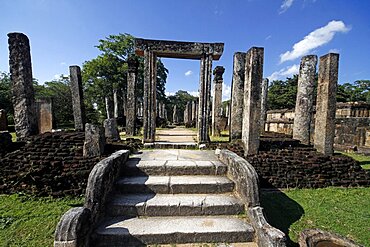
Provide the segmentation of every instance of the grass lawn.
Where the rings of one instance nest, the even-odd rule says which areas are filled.
[[[10,133],[12,137],[12,142],[16,142],[16,133],[14,132],[10,132]]]
[[[53,244],[54,233],[56,225],[63,213],[67,211],[69,208],[82,205],[83,198],[65,198],[61,199],[45,198],[35,198],[26,196],[12,195],[0,195],[0,246],[52,246]]]
[[[297,246],[297,241],[299,233],[306,228],[317,228],[336,233],[354,240],[359,243],[365,246],[370,246],[370,188],[327,188],[323,189],[300,189],[288,190],[283,192],[265,192],[261,193],[262,206],[265,208],[266,215],[270,224],[288,234],[289,234],[291,246]]]
[[[354,153],[338,152],[340,153],[347,156],[351,157],[356,160],[360,162],[360,166],[361,165],[363,169],[370,169],[370,156],[363,155]]]

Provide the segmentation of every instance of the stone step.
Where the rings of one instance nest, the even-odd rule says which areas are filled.
[[[197,148],[197,143],[191,142],[165,142],[157,141],[159,142],[151,143],[145,143],[144,146],[145,148],[160,149],[193,149]]]
[[[244,213],[244,204],[232,193],[227,194],[158,194],[134,194],[116,195],[108,206],[108,209],[107,213],[111,216],[189,216],[212,215],[232,215]]]
[[[191,217],[187,216],[185,217],[160,217],[134,218],[126,219],[122,217],[111,218],[106,220],[94,233],[94,246],[143,246],[149,244],[172,244],[195,243],[220,243],[243,242],[253,242],[254,230],[252,226],[244,221],[235,217],[225,216]]]
[[[126,162],[123,174],[126,176],[135,176],[142,175],[140,176],[151,175],[165,175],[169,176],[178,175],[226,175],[227,171],[227,166],[219,161],[201,161],[179,160],[160,161],[162,160],[143,161],[138,159],[131,159]]]
[[[226,177],[218,176],[139,176],[137,177],[123,177],[116,182],[116,190],[121,193],[150,193],[173,194],[179,194],[184,193],[189,194],[193,193],[194,194],[199,193],[203,194],[210,193],[223,193],[232,192],[234,188],[234,183]]]

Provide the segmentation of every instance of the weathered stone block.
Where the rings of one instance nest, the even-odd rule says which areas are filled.
[[[41,134],[47,132],[51,132],[53,128],[53,118],[52,105],[52,101],[49,99],[38,99],[40,100],[36,100],[36,106],[38,119],[38,123],[39,133]]]
[[[213,72],[214,76],[214,81],[213,79],[214,85],[214,91],[212,109],[212,135],[215,136],[220,136],[221,129],[220,126],[221,117],[222,103],[222,91],[223,79],[222,77],[225,70],[224,67],[220,66],[216,66],[216,67]]]
[[[120,140],[120,138],[118,130],[117,122],[115,118],[110,118],[112,119],[105,119],[104,121],[105,137],[107,140],[112,141],[116,141]]]
[[[83,95],[82,82],[81,71],[79,66],[71,66],[69,67],[70,71],[70,85],[72,97],[72,102],[74,119],[75,129],[79,131],[83,131],[85,126],[85,110],[83,100]]]
[[[85,126],[85,138],[83,151],[83,155],[87,157],[101,156],[104,153],[105,139],[104,133],[102,127],[95,125],[87,123]]]

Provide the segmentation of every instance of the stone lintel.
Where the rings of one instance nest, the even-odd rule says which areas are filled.
[[[223,52],[224,47],[224,43],[209,43],[193,42],[175,41],[159,40],[155,40],[136,38],[135,40],[136,54],[140,56],[144,56],[144,50],[148,49],[153,52],[159,57],[175,58],[192,59],[198,59],[200,60],[203,56],[203,54],[212,54],[213,60],[219,60]]]

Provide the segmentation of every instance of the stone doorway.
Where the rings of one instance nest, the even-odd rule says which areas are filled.
[[[157,57],[172,58],[191,59],[200,60],[199,102],[197,123],[198,127],[198,144],[209,142],[209,128],[210,110],[211,92],[212,64],[213,60],[219,60],[223,52],[224,47],[224,43],[181,42],[177,41],[155,40],[143,39],[137,38],[135,41],[135,51],[137,55],[144,56],[144,72],[143,125],[143,143],[155,143],[156,116],[157,112],[156,105],[156,61]]]

